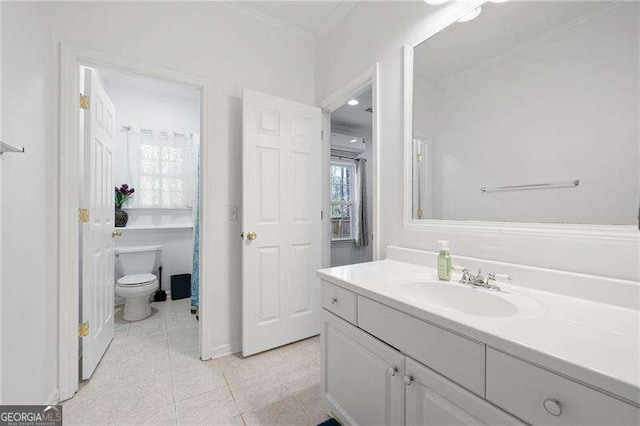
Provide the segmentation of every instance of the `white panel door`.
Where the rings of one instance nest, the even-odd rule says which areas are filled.
[[[394,426],[404,424],[404,400],[403,396],[404,356],[392,348],[325,310],[322,335],[322,381],[323,393],[331,410],[343,424],[368,426],[373,425],[387,425]]]
[[[319,280],[315,271],[321,267],[321,219],[322,199],[321,114],[318,108],[245,89],[243,95],[243,302],[243,355],[249,355],[319,334],[320,326]]]
[[[81,288],[82,300],[82,321],[89,323],[89,335],[82,340],[82,380],[90,378],[112,339],[114,331],[114,257],[112,232],[114,228],[114,191],[112,171],[115,108],[101,83],[98,71],[85,67],[81,68],[84,94],[89,96],[90,108],[81,111],[81,128],[83,156],[83,176],[81,200],[81,207],[89,209],[89,221],[83,224],[81,232],[82,238],[82,284]]]
[[[406,426],[437,426],[446,425],[450,426],[483,425],[524,425],[522,422],[484,400],[476,395],[441,376],[430,369],[407,357],[405,361],[406,374],[405,378],[406,390]]]

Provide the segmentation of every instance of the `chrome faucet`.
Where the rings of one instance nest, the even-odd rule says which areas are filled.
[[[498,277],[506,279],[511,281],[511,276],[504,274],[496,274],[492,272],[485,276],[480,268],[477,274],[473,274],[466,268],[462,268],[462,276],[459,282],[465,284],[472,285],[470,286],[478,287],[495,290],[500,290],[499,286],[495,284]]]

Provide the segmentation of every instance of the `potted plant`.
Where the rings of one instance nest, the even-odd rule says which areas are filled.
[[[120,188],[115,187],[115,227],[125,227],[127,223],[128,219],[128,215],[126,211],[122,210],[122,207],[126,201],[130,198],[135,191],[134,188],[130,188],[125,182]]]

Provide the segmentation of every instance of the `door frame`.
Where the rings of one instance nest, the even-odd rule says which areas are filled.
[[[208,102],[212,89],[210,82],[202,77],[63,42],[60,44],[59,105],[59,142],[58,146],[59,164],[57,189],[58,259],[58,323],[58,400],[62,401],[73,397],[79,386],[78,364],[79,348],[77,331],[79,322],[79,228],[78,223],[79,191],[61,190],[65,187],[79,188],[79,146],[80,142],[78,104],[79,89],[78,72],[80,65],[108,68],[123,74],[159,79],[200,91],[201,112],[200,117],[200,192],[200,259],[215,259],[215,248],[208,243],[215,227],[209,206],[214,197],[215,181],[210,178],[212,167],[209,152],[212,147],[210,143]],[[200,261],[199,343],[201,360],[212,359],[212,316],[208,312],[212,306],[212,292],[205,284],[214,271],[212,263]]]
[[[356,77],[322,100],[320,106],[322,110],[323,148],[323,206],[327,216],[324,221],[322,242],[323,260],[324,267],[330,267],[331,253],[331,226],[329,218],[330,206],[330,188],[329,181],[331,154],[330,131],[331,113],[346,104],[348,100],[358,96],[363,93],[370,87],[372,91],[372,105],[373,109],[372,126],[372,159],[371,163],[372,179],[372,244],[373,260],[380,260],[381,246],[380,193],[379,179],[380,175],[380,142],[381,138],[380,125],[380,90],[379,63],[377,62]]]

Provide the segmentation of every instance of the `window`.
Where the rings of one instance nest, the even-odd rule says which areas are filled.
[[[142,208],[192,208],[196,184],[194,136],[165,132],[154,132],[143,130],[128,135],[131,184],[136,190],[131,207]]]
[[[331,199],[331,208],[330,215],[332,227],[332,241],[347,240],[354,239],[353,225],[354,198],[355,164],[342,161],[332,161],[330,173]]]

